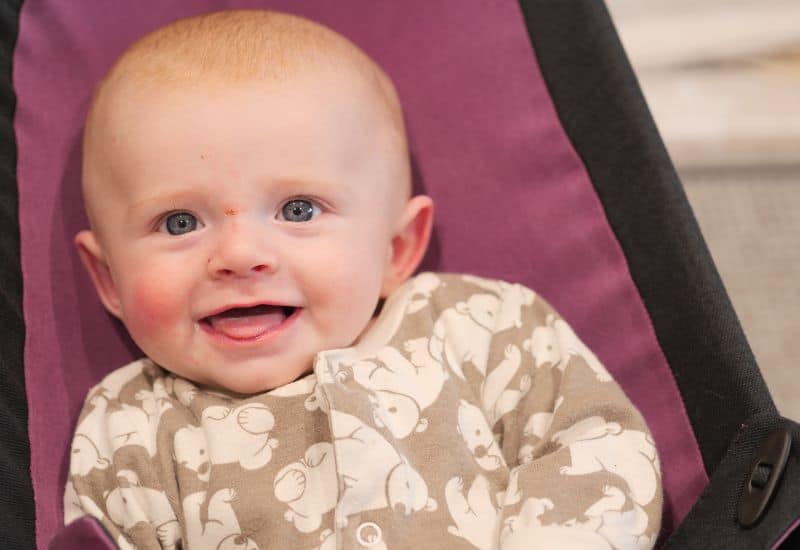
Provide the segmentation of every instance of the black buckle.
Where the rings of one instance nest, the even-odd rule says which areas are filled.
[[[738,522],[745,528],[753,527],[762,517],[777,487],[789,456],[791,445],[791,436],[787,427],[783,426],[772,432],[757,450],[750,473],[739,500],[737,515]]]

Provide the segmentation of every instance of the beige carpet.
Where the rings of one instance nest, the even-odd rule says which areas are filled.
[[[800,421],[800,170],[727,173],[683,174],[684,186],[712,255],[767,383],[782,415]]]

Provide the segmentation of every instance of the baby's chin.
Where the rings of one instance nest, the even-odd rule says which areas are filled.
[[[298,375],[290,376],[269,377],[268,379],[263,379],[242,381],[238,380],[219,387],[222,391],[240,396],[245,396],[265,393],[285,386],[303,378],[312,373],[313,369],[310,367]]]
[[[306,368],[301,368],[279,372],[273,370],[255,369],[242,369],[235,374],[231,372],[225,377],[206,377],[193,374],[177,372],[166,367],[163,367],[174,374],[190,381],[196,385],[202,390],[227,395],[233,397],[245,397],[265,393],[284,386],[307,376],[313,372],[313,365],[309,364]]]

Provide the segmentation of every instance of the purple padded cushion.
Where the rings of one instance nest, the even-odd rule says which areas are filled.
[[[135,2],[30,0],[23,3],[13,76],[18,98],[16,120],[26,337],[26,380],[30,411],[31,469],[36,500],[37,538],[41,549],[62,523],[61,499],[67,471],[69,439],[87,389],[109,371],[139,354],[119,327],[102,309],[72,247],[73,235],[87,224],[80,203],[80,133],[93,86],[123,49],[141,35],[176,18],[224,8],[261,7],[292,11],[319,21],[348,36],[383,66],[396,82],[406,113],[414,156],[416,187],[430,194],[438,205],[434,241],[424,264],[429,269],[472,273],[518,281],[535,289],[553,303],[613,373],[647,418],[660,452],[666,496],[665,529],[671,529],[688,511],[707,479],[696,443],[677,389],[619,245],[611,231],[585,169],[561,127],[538,68],[518,5],[512,0],[458,3],[435,0],[396,2],[304,0],[245,1],[193,0],[147,3],[147,10]]]

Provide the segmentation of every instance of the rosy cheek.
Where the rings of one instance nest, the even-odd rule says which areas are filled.
[[[151,277],[137,280],[133,283],[129,302],[125,310],[125,318],[130,330],[137,329],[147,331],[155,329],[162,330],[171,324],[175,323],[179,317],[181,311],[185,311],[185,305],[181,300],[182,293],[172,285],[166,284],[164,278]]]

